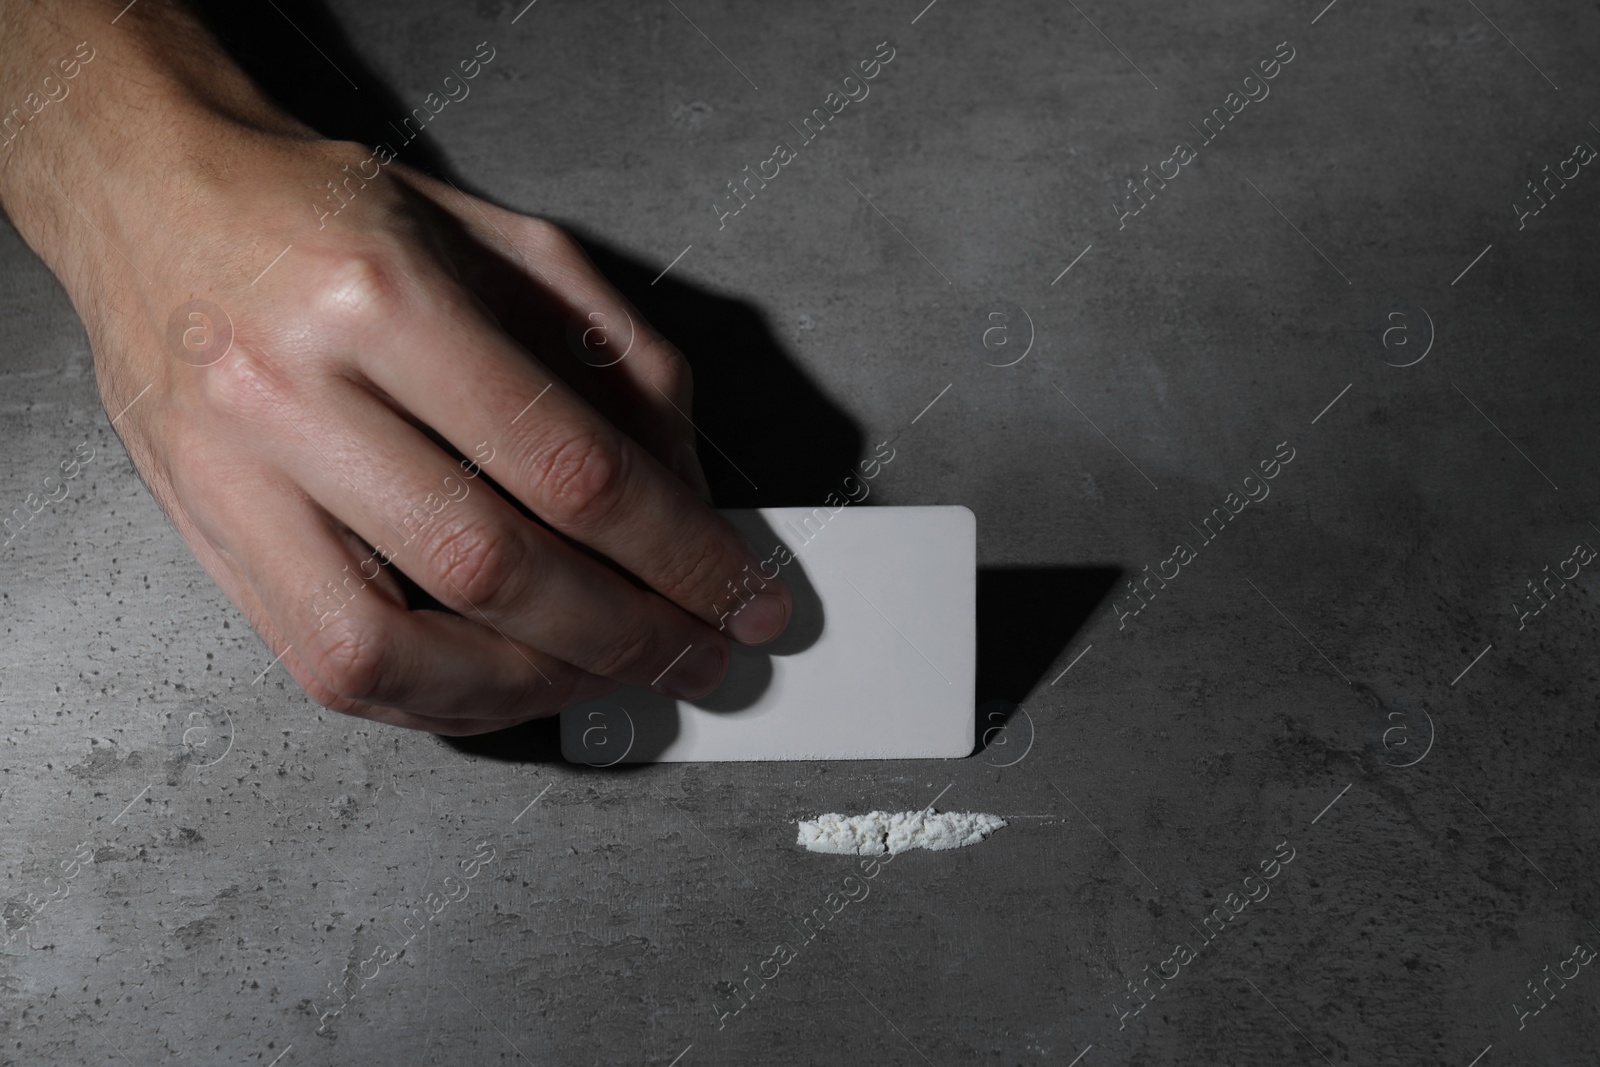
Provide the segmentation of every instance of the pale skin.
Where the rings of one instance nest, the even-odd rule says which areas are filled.
[[[478,734],[544,716],[628,682],[687,698],[710,692],[725,673],[730,641],[765,644],[786,627],[793,603],[780,578],[750,582],[762,559],[713,511],[694,449],[689,368],[682,355],[644,323],[558,226],[495,206],[393,161],[335,216],[321,219],[312,205],[374,152],[370,146],[326,140],[267,100],[183,8],[142,0],[111,24],[127,0],[0,0],[0,106],[17,108],[0,151],[0,207],[65,288],[89,333],[102,400],[139,473],[199,562],[313,701],[344,713],[439,734]],[[226,356],[206,367],[176,351],[168,333],[174,312],[199,299],[224,310],[234,335]],[[572,352],[573,324],[633,322],[636,331],[627,358],[609,367],[588,366]],[[449,610],[408,610],[396,569]],[[94,55],[69,80],[59,63],[86,42]],[[489,484],[490,479],[542,522],[531,521]]]

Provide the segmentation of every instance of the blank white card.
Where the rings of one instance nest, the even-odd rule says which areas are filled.
[[[696,701],[682,701],[643,689],[624,687],[607,697],[562,710],[562,750],[568,761],[600,766],[619,763],[770,760],[960,758],[974,750],[976,548],[974,513],[961,506],[843,507],[836,511],[825,507],[723,511],[763,560],[771,560],[794,595],[795,609],[787,632],[770,645],[752,649],[735,644],[727,677],[715,692]],[[724,609],[738,606],[731,592]]]

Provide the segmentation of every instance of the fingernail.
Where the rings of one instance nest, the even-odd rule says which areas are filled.
[[[753,645],[763,644],[777,637],[787,625],[791,609],[786,601],[770,594],[761,593],[753,595],[748,603],[737,609],[728,621],[727,631],[736,640],[744,644]]]
[[[691,649],[675,664],[659,682],[659,686],[669,694],[680,699],[693,699],[707,694],[719,684],[725,672],[727,660],[725,646],[719,644]]]

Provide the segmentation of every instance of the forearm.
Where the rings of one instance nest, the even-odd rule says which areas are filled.
[[[140,252],[158,244],[150,239],[171,220],[163,207],[205,196],[206,184],[230,180],[230,141],[252,129],[296,137],[313,135],[260,94],[190,11],[158,0],[139,0],[128,8],[125,0],[0,0],[0,204],[21,234],[77,298],[106,257],[125,258],[144,276],[170,265],[143,261]]]

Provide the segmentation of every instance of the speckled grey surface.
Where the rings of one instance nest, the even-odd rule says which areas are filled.
[[[0,769],[0,1063],[652,1063],[1593,1064],[1600,982],[1575,945],[1597,945],[1595,579],[1586,568],[1534,616],[1526,582],[1563,568],[1595,530],[1595,241],[1599,179],[1587,166],[1535,217],[1526,183],[1592,142],[1600,13],[1592,4],[1236,2],[1223,4],[871,3],[342,3],[329,18],[283,3],[383,108],[402,114],[481,40],[498,50],[484,78],[430,128],[430,164],[493,200],[570,223],[697,364],[704,429],[768,490],[759,496],[708,460],[729,504],[808,502],[881,439],[897,450],[868,503],[965,503],[979,516],[981,698],[1020,702],[979,755],[957,762],[670,766],[613,774],[559,763],[546,730],[460,745],[329,714],[308,702],[189,556],[141,487],[97,404],[84,333],[48,272],[5,232],[2,511],[11,511],[82,443],[93,461],[1,551]],[[798,851],[793,821],[822,812],[922,808],[998,812],[1012,824],[972,849],[902,855],[867,879],[854,860]],[[717,202],[884,40],[895,52],[878,79],[720,230]],[[346,85],[288,33],[274,40],[281,83],[324,128],[361,126]],[[1210,144],[1192,129],[1286,40],[1294,56]],[[1125,180],[1159,170],[1181,138],[1197,153],[1137,214],[1118,219]],[[1240,512],[1212,542],[1196,528],[1229,503]],[[1280,451],[1293,453],[1270,483],[1243,479]]]

